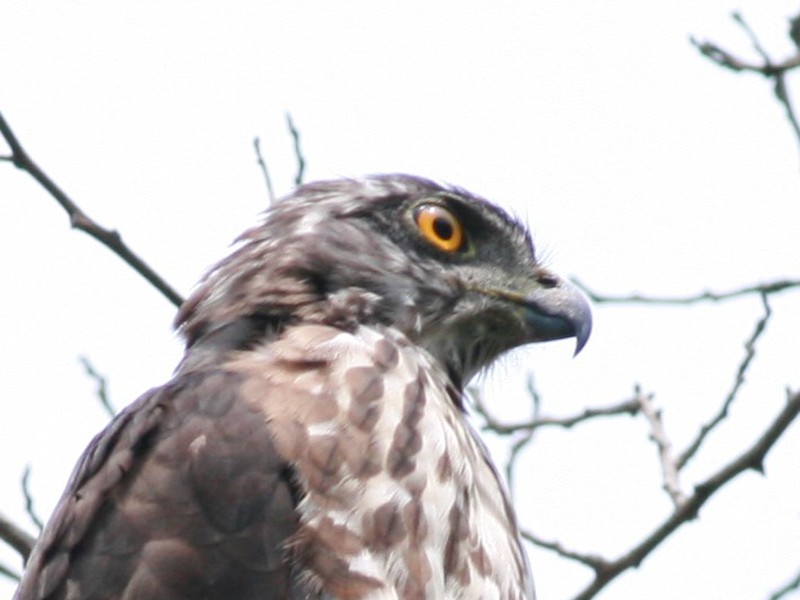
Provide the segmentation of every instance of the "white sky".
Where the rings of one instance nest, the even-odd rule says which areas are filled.
[[[184,294],[267,202],[251,143],[258,134],[278,191],[289,192],[295,167],[283,115],[289,109],[302,132],[309,179],[401,170],[455,183],[496,201],[526,219],[554,269],[608,293],[692,294],[707,288],[721,290],[800,274],[798,250],[800,152],[766,80],[720,71],[688,44],[690,33],[752,56],[751,45],[727,15],[740,8],[777,58],[791,53],[785,20],[797,7],[788,1],[674,0],[670,2],[240,2],[5,2],[0,5],[0,108],[33,158],[96,220],[121,231],[128,243]],[[85,354],[109,377],[113,401],[120,406],[168,378],[181,353],[170,327],[174,309],[117,258],[81,233],[70,231],[61,209],[27,175],[0,164],[0,306],[3,315],[0,510],[26,523],[18,481],[25,464],[31,464],[38,511],[49,514],[80,451],[106,421],[76,358]],[[533,368],[549,414],[572,414],[586,405],[607,405],[628,396],[636,382],[656,394],[674,442],[681,449],[726,395],[761,307],[756,297],[719,305],[688,308],[596,307],[594,339],[576,360],[568,342],[523,350],[495,369],[487,381],[495,412],[508,420],[525,415],[524,375]],[[685,527],[635,571],[614,582],[601,599],[764,598],[800,567],[800,431],[796,425],[768,456],[766,479],[748,473],[710,500],[697,521]],[[626,418],[540,434],[517,475],[516,504],[525,526],[576,549],[618,556],[662,520],[670,509],[644,423]],[[797,293],[774,297],[772,321],[730,420],[683,478],[687,490],[756,438],[783,403],[785,386],[797,389],[800,321]],[[587,571],[531,550],[540,598],[566,599],[590,579]],[[18,567],[14,553],[2,547],[0,561]],[[0,598],[14,588],[0,578]],[[491,443],[501,461],[505,446]]]

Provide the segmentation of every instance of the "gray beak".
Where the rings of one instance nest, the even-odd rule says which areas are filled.
[[[576,338],[575,356],[579,353],[589,339],[592,327],[592,316],[588,301],[576,287],[564,280],[558,279],[554,285],[540,287],[525,295],[526,318],[533,336],[533,341],[548,341],[572,337]]]

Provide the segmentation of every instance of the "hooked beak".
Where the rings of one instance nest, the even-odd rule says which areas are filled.
[[[549,341],[572,337],[576,338],[575,356],[579,353],[589,339],[592,327],[591,309],[585,297],[574,285],[560,278],[553,277],[546,282],[518,299],[525,308],[525,318],[533,337],[533,341]]]

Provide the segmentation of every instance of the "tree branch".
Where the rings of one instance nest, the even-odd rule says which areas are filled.
[[[717,302],[754,294],[763,295],[769,295],[800,287],[800,280],[788,279],[750,286],[726,292],[715,292],[707,290],[699,294],[680,297],[664,297],[635,294],[620,296],[605,295],[594,291],[581,281],[575,278],[570,279],[577,286],[594,302],[599,304],[606,303],[674,304],[679,305],[693,304],[708,301]]]
[[[788,120],[794,132],[796,138],[800,143],[800,125],[789,96],[788,88],[786,84],[786,71],[775,74],[774,93],[779,101],[783,106]]]
[[[266,164],[262,156],[260,145],[260,137],[255,137],[253,143],[257,158],[257,162],[261,170],[264,177],[268,195],[269,205],[274,204],[275,200],[275,196],[270,175]]]
[[[29,483],[31,472],[30,464],[25,466],[21,481],[21,486],[25,502],[25,509],[31,520],[37,528],[40,533],[44,526],[43,522],[36,512],[34,505],[33,497],[30,491]]]
[[[80,355],[79,360],[83,366],[86,373],[89,377],[95,381],[96,385],[96,396],[111,419],[115,416],[117,411],[112,404],[108,395],[107,385],[107,381],[106,377],[99,373],[94,367],[88,358]]]
[[[800,66],[800,52],[780,62],[775,62],[764,49],[753,30],[739,12],[733,12],[732,17],[743,30],[749,39],[755,51],[762,60],[761,64],[753,63],[739,58],[711,42],[700,42],[692,36],[690,42],[705,56],[721,67],[729,69],[735,72],[752,72],[774,80],[773,91],[779,103],[783,106],[798,143],[800,143],[800,124],[794,111],[788,92],[785,79],[788,72]],[[796,27],[793,19],[790,35],[795,42]]]
[[[752,28],[748,25],[739,11],[735,11],[731,14],[731,18],[738,23],[750,40],[756,53],[761,56],[765,64],[771,65],[771,60],[761,44]]]
[[[656,409],[652,402],[652,394],[644,395],[637,387],[636,394],[643,415],[650,425],[651,430],[650,438],[655,444],[658,450],[660,466],[662,470],[663,488],[670,497],[674,505],[677,509],[686,501],[686,497],[680,486],[679,469],[671,450],[672,446],[666,433],[663,423],[661,410]]]
[[[719,411],[709,422],[702,426],[698,434],[685,450],[678,457],[676,466],[679,471],[687,464],[696,453],[709,433],[722,421],[727,417],[729,410],[745,380],[745,375],[755,355],[757,341],[764,332],[772,313],[768,302],[766,294],[762,294],[762,302],[764,309],[764,314],[758,321],[751,336],[745,343],[745,356],[738,368],[732,389],[725,398]]]
[[[126,245],[118,231],[103,228],[82,211],[39,167],[25,151],[1,113],[0,114],[0,133],[11,149],[11,155],[2,158],[30,175],[58,202],[68,215],[72,227],[86,233],[100,242],[122,259],[176,306],[182,305],[183,299],[169,284]]]
[[[597,573],[601,573],[608,569],[609,565],[608,561],[599,555],[578,552],[565,548],[559,541],[547,541],[526,530],[521,530],[520,534],[523,538],[534,545],[551,551],[562,557],[582,564],[592,569]]]
[[[516,464],[523,451],[533,440],[535,430],[529,430],[524,431],[511,445],[508,459],[505,466],[505,471],[506,479],[509,489],[512,490],[515,482],[515,476],[514,478]],[[527,377],[526,386],[531,405],[531,420],[535,421],[539,419],[541,408],[541,396],[535,384],[534,374],[530,372]]]
[[[575,425],[594,418],[627,414],[634,417],[641,410],[637,397],[625,400],[617,404],[604,407],[588,407],[576,415],[565,417],[558,417],[538,416],[528,421],[511,424],[505,424],[497,420],[489,411],[479,394],[474,394],[473,398],[476,412],[484,419],[483,430],[491,431],[499,435],[508,435],[523,431],[532,431],[544,427],[560,427],[568,429]]]
[[[0,575],[5,576],[13,581],[20,582],[21,578],[20,574],[8,567],[0,563]]]
[[[794,578],[786,584],[774,592],[769,596],[768,600],[780,600],[788,595],[792,591],[800,589],[800,571],[798,571]]]
[[[710,477],[695,487],[694,491],[680,507],[676,508],[668,518],[630,551],[612,562],[599,558],[593,557],[600,568],[589,564],[595,571],[596,577],[587,587],[575,596],[573,600],[589,600],[620,574],[630,568],[636,567],[660,544],[679,527],[686,522],[696,518],[700,509],[711,496],[727,483],[745,471],[751,469],[763,473],[763,464],[766,456],[775,443],[800,413],[800,392],[786,394],[788,398],[785,406],[757,441],[743,453],[720,469]],[[561,553],[561,555],[586,564],[583,560]]]
[[[35,538],[13,522],[4,514],[0,513],[0,538],[13,548],[26,560],[35,544]]]
[[[300,134],[293,121],[290,113],[286,112],[287,125],[292,136],[295,155],[297,163],[297,171],[294,182],[296,186],[300,186],[303,182],[306,163],[300,145]]]

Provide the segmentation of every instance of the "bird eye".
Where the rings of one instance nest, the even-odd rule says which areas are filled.
[[[447,253],[453,253],[460,249],[464,238],[462,225],[453,213],[443,207],[426,203],[415,210],[415,221],[425,239],[439,249]]]

